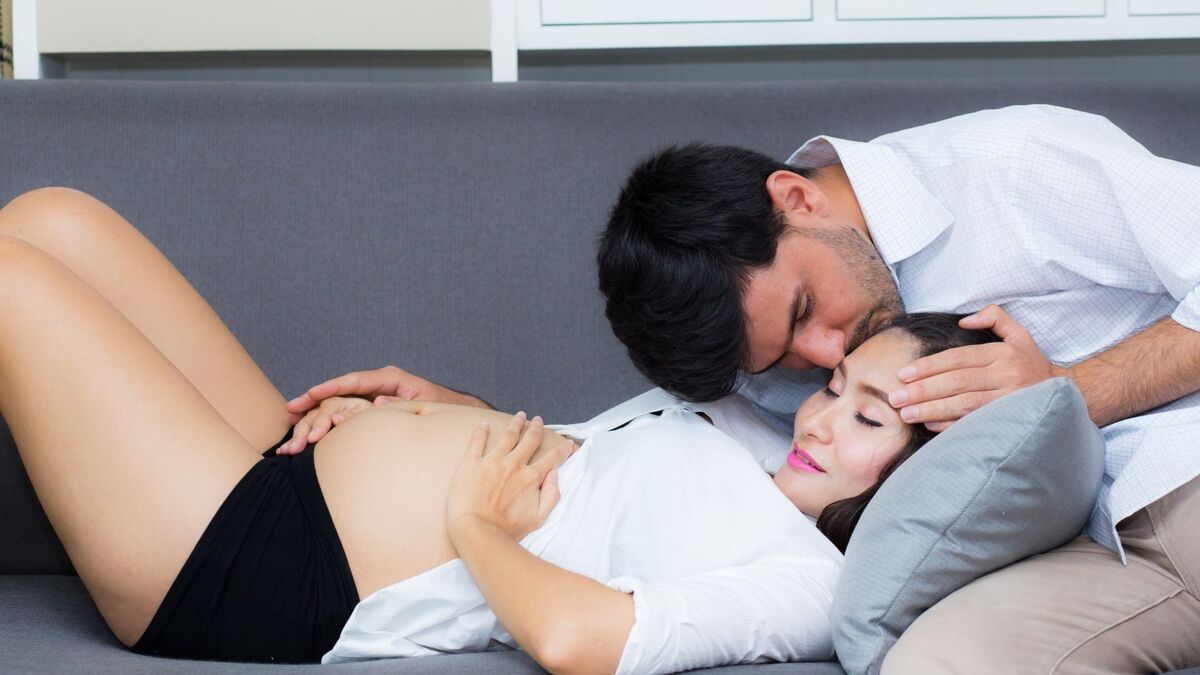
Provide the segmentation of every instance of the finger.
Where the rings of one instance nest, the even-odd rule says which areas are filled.
[[[540,447],[544,433],[543,430],[543,419],[539,416],[535,416],[522,435],[520,440],[512,452],[512,458],[520,464],[526,464],[535,451]]]
[[[311,426],[311,416],[307,416],[298,423],[293,430],[293,435],[286,445],[286,454],[294,454],[300,450],[306,442],[308,432]]]
[[[473,432],[468,447],[467,457],[483,457],[490,430],[490,425],[486,422],[482,422]]]
[[[935,374],[915,381],[889,393],[888,398],[890,404],[897,408],[907,405],[914,405],[973,391],[980,391],[994,388],[995,384],[990,381],[988,368],[963,368]]]
[[[539,491],[539,499],[537,512],[539,524],[544,522],[559,500],[561,495],[558,482],[557,470],[551,470],[546,476]]]
[[[990,304],[978,312],[962,319],[959,323],[960,327],[981,330],[990,330],[1005,342],[1020,341],[1031,338],[1027,330],[1000,307],[994,304]]]
[[[513,416],[507,425],[499,441],[489,454],[495,453],[504,456],[511,452],[518,442],[520,438],[526,419],[523,411]]]
[[[380,395],[375,397],[373,401],[373,405],[381,405],[401,400],[395,397],[383,395]]]
[[[307,398],[310,402],[309,406],[334,396],[360,396],[371,397],[381,394],[395,395],[395,390],[390,386],[396,375],[390,370],[386,368],[374,370],[355,371],[326,381],[314,386],[295,400],[298,404]],[[404,375],[399,369],[395,370]]]
[[[288,426],[294,426],[303,417],[299,414],[289,412],[288,417]]]
[[[930,431],[936,433],[940,433],[944,431],[954,424],[954,422],[934,422],[925,424],[925,427]]]
[[[983,367],[994,361],[997,343],[978,345],[968,345],[947,350],[915,360],[900,370],[898,376],[901,381],[907,383],[941,373],[959,369]]]
[[[320,440],[329,430],[332,426],[332,422],[331,415],[324,413],[317,416],[309,431],[307,438],[307,443],[314,443]]]
[[[927,402],[919,405],[910,406],[900,409],[901,416],[904,421],[911,424],[937,422],[952,422],[961,418],[985,404],[999,397],[999,392],[995,391],[973,392]]]
[[[285,407],[292,415],[301,415],[314,407],[318,403],[306,391],[305,393],[287,402]]]
[[[354,399],[355,402],[350,404],[345,408],[331,416],[331,421],[335,426],[343,423],[360,412],[374,407],[372,403],[361,399]]]
[[[557,445],[552,450],[541,457],[530,465],[534,469],[542,476],[546,475],[558,467],[578,449],[574,442],[568,439]]]

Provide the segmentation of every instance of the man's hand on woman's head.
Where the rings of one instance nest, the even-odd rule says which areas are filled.
[[[286,408],[289,413],[289,424],[296,425],[311,411],[331,397],[357,397],[371,401],[380,395],[399,399],[456,404],[491,409],[490,405],[474,396],[453,390],[412,374],[395,366],[389,366],[377,369],[352,372],[326,381],[314,386],[298,397],[287,403]],[[317,442],[328,430],[328,426],[320,429],[313,429],[318,433],[308,442]]]
[[[1054,377],[1068,375],[1068,370],[1052,363],[1044,356],[1028,331],[997,305],[992,304],[973,314],[963,318],[958,324],[963,328],[993,331],[1002,342],[959,347],[918,359],[901,370],[898,377],[906,386],[888,394],[892,407],[900,409],[902,418],[912,424],[923,423],[932,431],[941,432],[965,415],[991,401],[1011,392]]]

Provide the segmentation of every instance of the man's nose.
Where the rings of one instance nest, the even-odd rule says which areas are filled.
[[[791,367],[790,362],[802,360],[814,366],[830,369],[835,368],[843,359],[844,335],[839,331],[827,331],[814,334],[808,331],[803,331],[796,335],[790,347],[788,357],[783,361]]]

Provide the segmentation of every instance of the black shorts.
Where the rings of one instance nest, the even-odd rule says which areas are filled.
[[[295,456],[276,456],[273,451],[291,436],[290,432],[242,477],[218,510],[170,588],[142,637],[132,648],[134,652],[178,658],[291,663],[316,662],[333,646],[359,599],[348,562],[318,484],[313,461],[313,444]]]

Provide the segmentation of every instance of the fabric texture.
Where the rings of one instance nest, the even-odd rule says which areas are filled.
[[[1180,628],[1200,626],[1200,540],[1196,536],[1196,525],[1200,520],[1200,477],[1120,523],[1118,530],[1129,557],[1128,566],[1084,535],[1069,544],[986,575],[954,593],[916,619],[884,660],[882,675],[955,675],[966,672],[981,675],[1006,675],[1010,673],[1087,673],[1091,675],[1123,675],[1200,665],[1200,644],[1195,631]]]
[[[1068,366],[1090,357],[1167,316],[1190,329],[1200,329],[1200,240],[1194,233],[1200,214],[1200,167],[1158,157],[1103,116],[1046,105],[1028,105],[981,111],[883,135],[866,143],[822,135],[806,143],[787,160],[795,166],[812,167],[841,161],[853,186],[874,243],[893,274],[907,311],[973,312],[995,302],[1026,328],[1050,361]],[[1104,428],[1107,450],[1105,480],[1087,532],[1098,542],[1122,554],[1114,524],[1200,474],[1200,396],[1199,392]],[[788,423],[798,395],[786,378],[767,377],[747,393]]]
[[[980,576],[1011,563],[1066,543],[1081,531],[1091,511],[1101,481],[1104,448],[1100,434],[1088,418],[1086,405],[1074,384],[1064,378],[1055,378],[1003,397],[971,413],[925,445],[886,481],[865,510],[847,547],[846,559],[833,606],[833,635],[837,657],[849,674],[877,674],[886,653],[917,616],[946,596]]]
[[[761,660],[828,660],[833,653],[829,632],[829,612],[842,555],[779,490],[746,447],[680,402],[663,406],[665,396],[656,389],[581,424],[550,427],[583,443],[558,470],[561,497],[543,525],[523,538],[520,545],[547,562],[634,595],[636,618],[617,668],[619,674],[647,675]],[[358,605],[324,663],[394,656],[419,656],[517,646],[491,610],[461,560],[456,559],[371,594]]]
[[[272,451],[292,436],[290,432],[241,478],[213,517],[159,607],[144,634],[131,649],[140,654],[180,658],[251,662],[314,663],[332,646],[359,599],[348,562],[318,484],[313,460],[314,444],[295,455],[276,456]]]

